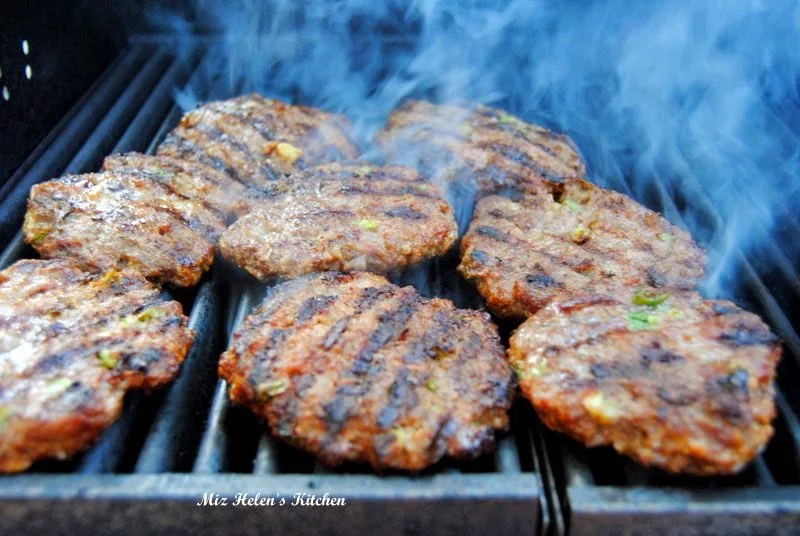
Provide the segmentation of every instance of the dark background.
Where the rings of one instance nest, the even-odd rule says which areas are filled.
[[[3,2],[3,12],[0,18],[0,93],[5,85],[9,90],[11,98],[7,101],[0,96],[0,183],[4,183],[45,136],[110,63],[124,45],[130,32],[142,23],[141,15],[143,2],[104,2],[24,1],[13,0]],[[22,39],[28,39],[30,50],[27,56],[22,53]],[[25,64],[32,67],[32,77],[29,81],[25,75]]]

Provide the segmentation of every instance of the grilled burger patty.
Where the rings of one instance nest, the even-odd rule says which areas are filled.
[[[129,174],[139,174],[165,186],[173,193],[181,197],[201,203],[225,221],[229,221],[251,210],[253,202],[264,195],[260,192],[245,186],[217,169],[202,163],[168,156],[154,156],[137,153],[113,154],[103,161],[103,170]]]
[[[223,233],[219,246],[222,254],[261,280],[277,276],[292,277],[316,271],[333,270],[386,272],[404,267],[444,253],[451,247],[457,236],[456,224],[451,209],[437,188],[426,179],[410,169],[395,166],[379,167],[359,165],[329,164],[309,169],[273,184],[271,200],[261,202],[253,212],[241,218]]]
[[[88,275],[67,260],[23,260],[0,272],[0,427],[0,472],[22,471],[40,458],[65,458],[83,449],[120,415],[124,393],[130,389],[157,387],[173,380],[194,338],[179,303],[163,299],[157,289],[132,270],[110,271],[102,275]]]
[[[167,137],[158,149],[158,155],[175,157],[205,164],[222,172],[246,186],[258,188],[268,187],[271,182],[299,169],[333,161],[355,159],[359,152],[349,137],[350,123],[345,117],[328,113],[309,107],[291,105],[253,94],[228,100],[211,102],[185,114],[180,123]]]
[[[469,108],[446,105],[436,105],[423,101],[408,101],[391,115],[384,130],[377,136],[377,141],[392,161],[413,166],[433,177],[479,190],[480,196],[510,188],[518,189],[545,181],[559,182],[565,178],[585,175],[585,166],[573,143],[565,136],[525,122],[500,110],[480,105]]]
[[[458,458],[471,458],[493,447],[495,429],[506,429],[513,388],[512,373],[505,360],[497,332],[485,313],[456,309],[449,300],[423,298],[411,287],[399,288],[380,276],[367,273],[344,274],[331,272],[310,275],[275,287],[272,293],[235,333],[231,347],[221,356],[219,374],[230,383],[230,398],[267,419],[273,434],[316,455],[330,466],[347,461],[369,463],[376,469],[419,470],[438,461],[445,454]]]
[[[511,337],[509,359],[517,371],[523,394],[530,399],[542,419],[550,428],[566,433],[589,446],[608,445],[640,462],[670,471],[705,475],[735,473],[761,451],[773,433],[775,368],[782,352],[778,339],[756,315],[742,310],[728,301],[704,300],[695,293],[639,292],[611,296],[585,295],[556,300],[527,320]]]
[[[160,182],[151,180],[145,171],[115,172],[70,175],[36,185],[31,190],[23,229],[26,240],[45,258],[70,257],[87,270],[104,270],[116,267],[132,267],[149,279],[178,286],[193,286],[214,260],[214,245],[225,224],[219,215],[199,202],[176,195]]]
[[[705,253],[692,240],[689,234],[668,223],[663,217],[621,194],[595,186],[581,179],[573,178],[558,184],[552,182],[529,192],[503,196],[488,196],[478,201],[471,224],[461,243],[462,260],[458,270],[467,279],[474,282],[492,311],[502,317],[523,318],[535,312],[559,295],[574,292],[614,293],[616,288],[644,286],[663,288],[694,289],[704,277]]]

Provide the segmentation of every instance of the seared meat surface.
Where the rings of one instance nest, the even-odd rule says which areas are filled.
[[[349,160],[358,157],[358,151],[349,137],[350,124],[346,118],[309,107],[291,105],[253,94],[228,100],[211,102],[185,114],[180,123],[167,137],[158,149],[158,155],[177,157],[205,164],[222,172],[244,185],[257,188],[268,187],[271,182],[300,169],[337,160]]]
[[[45,258],[68,257],[75,260],[85,270],[105,270],[116,267],[131,267],[153,281],[181,286],[193,286],[212,263],[214,258],[214,245],[225,224],[219,215],[201,203],[175,194],[162,183],[150,179],[146,171],[117,172],[73,175],[51,180],[33,187],[30,194],[23,230],[27,241]]]
[[[220,240],[220,252],[259,279],[274,277],[292,277],[316,271],[327,270],[389,272],[444,253],[451,247],[458,235],[451,209],[437,188],[426,179],[410,169],[395,166],[379,167],[360,165],[328,164],[297,173],[272,185],[270,201],[263,200],[253,212],[241,218],[224,232]]]
[[[447,184],[455,183],[458,187],[478,190],[479,196],[502,191],[508,188],[519,189],[549,181],[560,182],[566,177],[585,176],[585,166],[573,143],[565,136],[525,122],[500,110],[480,105],[469,108],[449,105],[436,105],[423,101],[408,101],[391,115],[384,130],[377,136],[377,141],[392,162],[410,165]]]
[[[507,428],[514,377],[504,358],[497,331],[485,313],[456,309],[449,300],[423,298],[411,287],[399,288],[380,276],[367,273],[328,273],[314,274],[279,285],[234,334],[231,346],[222,356],[218,372],[230,384],[230,398],[266,419],[274,435],[317,456],[330,466],[348,461],[372,464],[375,469],[419,470],[438,461],[445,454],[458,458],[472,458],[494,447],[495,430]]]
[[[470,228],[461,242],[462,260],[458,269],[465,278],[474,282],[490,308],[497,315],[510,318],[523,318],[537,311],[555,297],[574,292],[615,293],[617,288],[646,286],[660,288],[694,289],[704,277],[705,254],[692,240],[689,234],[668,223],[663,217],[621,194],[595,186],[581,179],[574,178],[532,189],[525,193],[489,196],[478,201]]]
[[[154,388],[173,380],[194,338],[179,303],[163,299],[158,290],[135,272],[111,270],[101,275],[88,275],[67,260],[58,259],[49,261],[23,260],[0,272],[0,426],[0,472],[22,471],[35,461],[44,458],[66,458],[85,448],[119,417],[125,392],[130,389]]]
[[[548,427],[568,434],[589,446],[609,445],[645,465],[657,466],[668,471],[706,475],[736,473],[762,450],[773,433],[775,368],[782,352],[778,339],[758,317],[726,301],[704,300],[695,293],[673,293],[649,290],[614,295],[582,295],[558,299],[528,319],[512,336],[509,357],[519,376],[520,387]]]
[[[238,217],[250,210],[254,201],[263,196],[261,192],[245,186],[217,169],[199,162],[195,162],[185,159],[166,156],[154,156],[137,153],[113,154],[103,161],[103,170],[127,174],[138,174],[166,186],[171,192],[181,197],[201,203],[225,221]]]

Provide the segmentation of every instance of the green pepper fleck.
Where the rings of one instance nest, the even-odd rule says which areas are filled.
[[[516,117],[510,114],[506,113],[501,113],[499,117],[500,122],[503,123],[514,123],[518,121],[519,121]]]
[[[657,315],[649,313],[645,311],[634,311],[629,314],[629,330],[633,331],[652,330],[657,329],[660,323],[660,319]]]
[[[6,427],[12,416],[12,412],[9,407],[0,405],[0,431],[3,431]]]
[[[66,390],[73,385],[73,380],[66,378],[59,378],[54,380],[50,381],[45,385],[43,389],[46,394],[54,394],[62,392]]]
[[[37,233],[31,240],[31,242],[37,242],[41,240],[50,234],[50,231],[44,231]]]
[[[571,199],[566,199],[561,203],[564,205],[573,213],[577,213],[581,211],[581,205],[577,202]]]
[[[426,388],[431,391],[434,392],[438,389],[438,385],[436,381],[434,379],[430,379],[425,385]]]
[[[101,364],[106,368],[110,370],[114,368],[118,362],[118,358],[116,354],[110,350],[104,349],[98,352],[97,356]]]
[[[671,296],[667,293],[661,294],[657,294],[643,290],[639,290],[633,295],[632,303],[636,305],[642,305],[652,307],[657,307],[666,301]]]
[[[664,232],[658,235],[659,240],[666,242],[672,242],[674,238],[673,234]]]
[[[263,396],[269,397],[273,397],[278,395],[286,391],[289,387],[289,381],[286,379],[281,379],[264,384],[259,387],[259,393]]]
[[[357,222],[357,225],[366,230],[373,231],[377,230],[379,228],[379,224],[376,220],[362,219]]]
[[[373,169],[371,166],[368,166],[366,165],[361,167],[357,170],[362,174],[368,174],[372,173]]]
[[[138,320],[143,321],[162,318],[166,315],[165,311],[156,307],[151,307],[141,312],[138,316]]]

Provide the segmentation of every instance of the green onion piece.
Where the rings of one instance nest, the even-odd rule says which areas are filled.
[[[586,243],[591,237],[591,231],[580,224],[576,229],[572,231],[571,236],[571,241],[579,245]]]
[[[366,230],[373,231],[377,230],[379,228],[379,224],[376,220],[362,219],[357,222],[357,225]]]
[[[137,316],[138,320],[143,321],[154,319],[162,318],[167,314],[164,310],[154,307],[147,309],[143,311]]]
[[[573,213],[577,213],[581,211],[581,205],[577,202],[571,199],[566,199],[561,203],[564,205]]]
[[[500,122],[503,123],[514,123],[518,121],[519,121],[516,117],[510,114],[506,113],[501,113],[499,117]]]
[[[658,235],[659,240],[663,241],[668,243],[673,241],[674,237],[671,233],[662,233]]]
[[[44,231],[37,233],[31,240],[31,242],[37,242],[41,240],[50,234],[50,231]]]
[[[373,169],[371,166],[366,166],[366,165],[361,167],[357,170],[362,174],[368,174],[372,173]]]
[[[110,350],[104,349],[98,352],[97,356],[101,364],[106,368],[110,370],[114,368],[118,362],[118,358],[116,354]]]
[[[629,330],[633,331],[652,330],[657,329],[660,323],[660,319],[657,315],[649,313],[645,311],[634,311],[629,314]]]
[[[72,379],[64,378],[59,378],[49,382],[45,385],[43,389],[45,393],[50,394],[54,394],[62,392],[67,390],[73,383]]]
[[[0,405],[0,432],[4,430],[10,420],[12,415],[12,411],[9,407]]]
[[[288,379],[281,379],[264,384],[259,387],[259,393],[268,397],[273,397],[278,395],[286,391],[289,387],[289,383]]]
[[[425,385],[426,388],[431,391],[434,392],[438,389],[438,385],[436,381],[434,379],[430,379]]]
[[[656,307],[665,302],[670,296],[668,293],[660,294],[656,294],[643,290],[639,290],[633,295],[632,303],[636,305],[642,305],[652,307]]]

